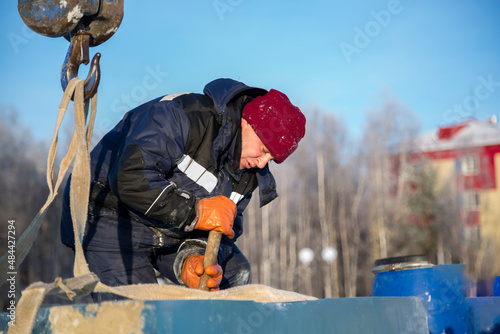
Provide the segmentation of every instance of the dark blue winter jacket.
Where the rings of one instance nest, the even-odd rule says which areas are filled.
[[[238,170],[241,151],[241,113],[245,104],[266,93],[263,89],[250,87],[230,79],[217,79],[206,85],[203,94],[171,94],[151,101],[132,110],[108,133],[101,140],[91,152],[91,172],[92,182],[90,200],[92,207],[101,207],[121,217],[128,217],[133,224],[145,224],[164,236],[158,247],[182,246],[180,252],[192,251],[190,244],[200,248],[207,234],[192,230],[196,219],[195,200],[224,194],[236,203],[238,215],[234,223],[235,237],[232,241],[224,236],[218,261],[222,261],[230,254],[232,244],[243,232],[242,214],[248,203],[254,190],[259,186],[261,207],[277,197],[275,182],[267,166],[262,169]],[[73,246],[74,241],[71,221],[63,216],[61,233],[63,243]]]

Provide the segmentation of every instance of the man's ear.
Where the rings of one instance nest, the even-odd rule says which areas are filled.
[[[249,125],[247,121],[243,118],[241,118],[241,127],[242,129],[247,127]]]

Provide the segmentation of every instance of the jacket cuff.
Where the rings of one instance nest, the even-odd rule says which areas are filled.
[[[190,239],[183,242],[180,246],[177,252],[177,255],[174,261],[173,267],[174,273],[178,281],[182,284],[185,284],[180,277],[181,275],[182,267],[184,262],[189,256],[199,254],[204,255],[206,250],[207,242],[203,240],[197,239]]]
[[[198,222],[199,214],[199,200],[197,199],[194,206],[194,219],[189,223],[188,221],[184,227],[184,231],[187,232],[192,232],[195,228],[196,223]]]

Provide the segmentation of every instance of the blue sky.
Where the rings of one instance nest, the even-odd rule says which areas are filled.
[[[103,135],[128,109],[164,94],[184,91],[201,92],[206,83],[218,77],[230,77],[254,86],[277,89],[286,93],[294,103],[306,111],[314,108],[333,113],[342,119],[353,135],[359,134],[363,128],[366,111],[374,107],[384,92],[388,92],[416,114],[424,131],[474,116],[483,120],[493,114],[500,115],[500,2],[493,0],[472,1],[468,0],[373,0],[353,2],[326,0],[297,1],[291,0],[249,0],[137,1],[125,0],[125,16],[116,34],[103,44],[90,49],[90,56],[100,51],[102,75],[99,91],[96,135]],[[51,137],[62,92],[59,79],[59,71],[69,44],[64,38],[51,38],[39,35],[26,28],[17,10],[17,0],[0,3],[0,107],[17,109],[21,120],[39,139]],[[79,77],[87,76],[88,66],[81,65]]]

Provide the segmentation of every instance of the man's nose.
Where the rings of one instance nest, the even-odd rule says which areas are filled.
[[[264,168],[268,162],[272,159],[272,156],[270,154],[266,154],[266,155],[262,157],[258,160],[258,165],[257,163],[258,168]]]

